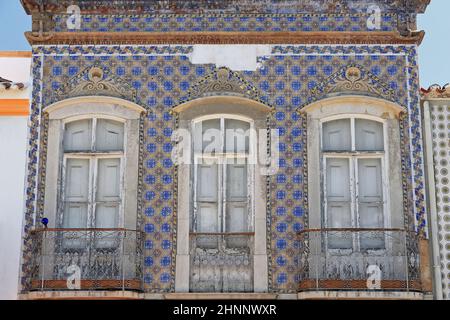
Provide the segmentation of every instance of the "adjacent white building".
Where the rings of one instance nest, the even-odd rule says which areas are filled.
[[[0,52],[0,188],[0,300],[6,300],[17,299],[19,276],[20,251],[22,230],[22,216],[24,201],[24,182],[27,135],[27,125],[29,110],[29,99],[31,92],[31,75],[30,71],[31,57],[31,52]]]
[[[423,127],[424,132],[426,160],[428,197],[429,201],[430,227],[430,232],[432,240],[434,281],[435,285],[434,288],[435,298],[450,300],[450,182],[450,84],[443,87],[435,85],[426,90],[422,89]]]

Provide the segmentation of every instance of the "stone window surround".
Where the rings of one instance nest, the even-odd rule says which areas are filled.
[[[267,114],[273,109],[256,101],[245,98],[233,96],[212,96],[193,100],[177,106],[172,111],[178,115],[179,129],[190,130],[189,123],[195,119],[205,116],[227,114],[246,117],[253,120],[254,130],[267,129]],[[182,165],[178,165],[178,197],[177,243],[175,282],[175,292],[189,292],[190,266],[189,239],[190,226],[191,178],[190,165]],[[268,263],[267,240],[266,183],[266,177],[259,174],[259,164],[254,169],[255,174],[254,183],[254,210],[255,214],[254,229],[255,233],[254,244],[254,292],[268,292]]]
[[[322,228],[322,200],[321,171],[321,124],[332,119],[345,118],[345,116],[375,120],[383,123],[384,130],[385,156],[386,166],[382,175],[389,178],[383,182],[386,196],[385,228],[404,228],[403,189],[402,182],[401,149],[399,119],[400,113],[404,111],[401,106],[386,100],[366,96],[348,95],[327,98],[313,103],[300,111],[307,114],[307,123],[308,173],[308,177],[320,177],[308,179],[309,209],[308,229]]]
[[[124,122],[124,160],[125,158],[123,177],[123,216],[119,218],[119,227],[135,230],[137,225],[138,185],[138,174],[139,144],[139,125],[141,114],[147,110],[136,104],[116,97],[90,96],[65,99],[46,107],[43,111],[48,114],[49,123],[48,128],[47,156],[45,182],[44,214],[49,220],[49,228],[59,227],[58,221],[60,213],[58,211],[60,197],[61,177],[61,168],[63,156],[63,150],[62,143],[65,123],[83,119],[89,119],[95,117]]]

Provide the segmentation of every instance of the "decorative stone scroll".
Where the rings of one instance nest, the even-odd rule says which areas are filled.
[[[61,97],[67,98],[69,97],[90,96],[95,95],[116,97],[125,99],[131,101],[136,102],[137,98],[137,90],[132,87],[132,85],[122,78],[113,76],[99,66],[93,66],[85,69],[80,73],[68,81],[69,82],[55,92],[59,101]]]

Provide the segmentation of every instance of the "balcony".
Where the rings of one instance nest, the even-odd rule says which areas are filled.
[[[236,293],[253,292],[253,272],[254,232],[243,232],[241,233],[190,233],[190,288],[191,292],[232,292]]]
[[[32,232],[32,268],[31,291],[100,290],[121,290],[142,291],[142,253],[143,233],[139,231],[123,229],[40,229]]]
[[[421,290],[420,279],[410,270],[417,270],[418,264],[416,257],[411,255],[408,247],[411,242],[408,232],[398,229],[317,229],[313,230],[306,230],[299,233],[301,247],[299,260],[300,270],[299,292],[310,291],[401,291],[412,292]]]

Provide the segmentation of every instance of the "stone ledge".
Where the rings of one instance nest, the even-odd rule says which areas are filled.
[[[141,293],[129,291],[44,291],[42,292],[32,292],[19,295],[19,300],[423,300],[426,298],[423,293],[413,292],[392,292],[347,291],[319,291],[301,292],[297,294],[254,293],[167,293],[163,294],[155,293]]]
[[[389,291],[376,292],[366,291],[310,291],[308,292],[301,292],[297,294],[298,300],[423,300],[424,298],[423,293],[413,292]]]
[[[277,299],[277,294],[267,293],[168,293],[164,295],[164,299],[171,300],[272,300]]]
[[[19,294],[19,300],[136,300],[143,299],[144,295],[141,293],[130,291],[41,291],[37,292],[30,292],[26,294]]]

